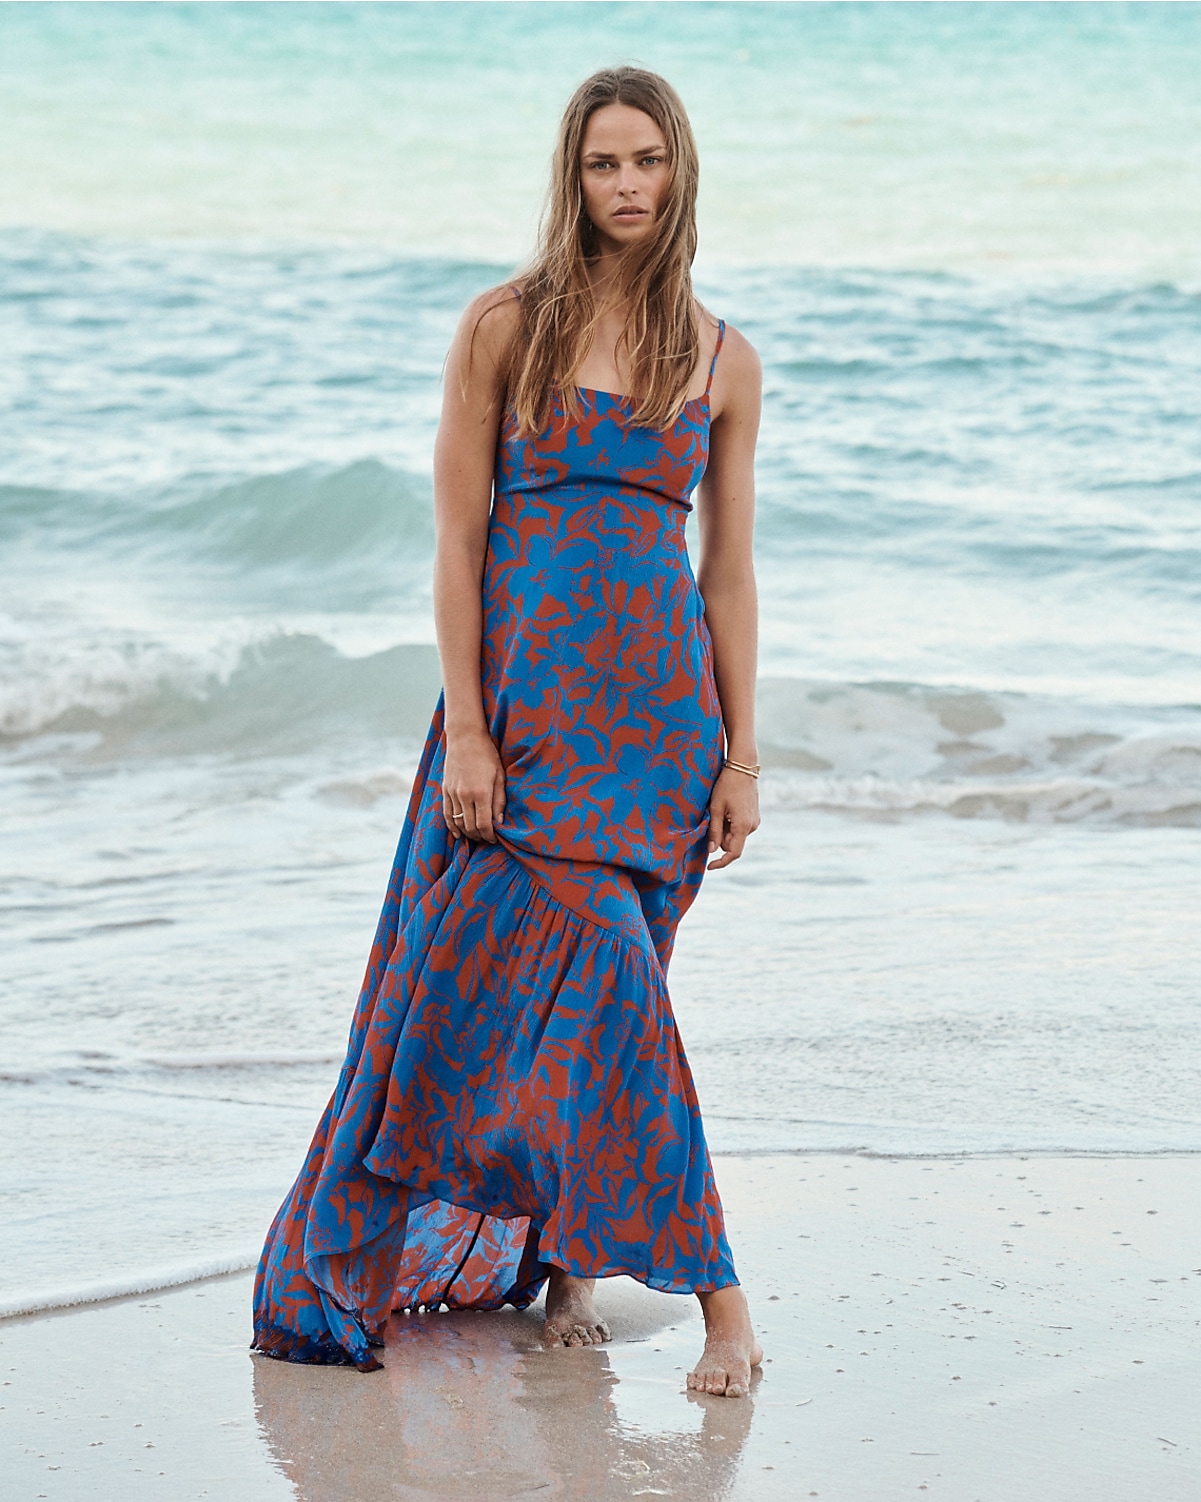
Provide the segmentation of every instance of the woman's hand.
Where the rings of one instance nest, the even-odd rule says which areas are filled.
[[[742,855],[746,840],[760,825],[757,780],[748,775],[730,768],[724,768],[716,782],[709,806],[709,852],[711,856],[719,849],[724,853],[708,863],[707,869],[711,871],[726,867]]]
[[[496,745],[486,732],[447,736],[442,792],[444,817],[451,836],[496,843],[495,826],[502,823],[505,805],[505,775]]]

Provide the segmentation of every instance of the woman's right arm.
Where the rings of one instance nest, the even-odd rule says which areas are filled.
[[[481,680],[482,592],[496,447],[504,394],[505,353],[517,322],[517,302],[506,288],[476,298],[463,315],[448,357],[441,418],[434,453],[434,501],[436,545],[433,586],[435,619],[444,690],[445,765],[443,779],[443,812],[450,833],[495,843],[494,824],[502,822],[505,799],[503,768],[484,715]],[[465,816],[460,822],[450,817],[459,811]]]

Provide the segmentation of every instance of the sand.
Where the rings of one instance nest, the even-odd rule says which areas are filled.
[[[816,1497],[832,1502],[883,1502],[902,1497],[968,1502],[1196,1502],[1200,1495],[1201,1158],[984,1158],[930,1161],[817,1155],[716,1160],[734,1247],[768,1356],[749,1401],[684,1396],[683,1375],[701,1347],[696,1301],[652,1293],[623,1279],[602,1285],[599,1302],[615,1334],[606,1348],[541,1352],[536,1312],[423,1316],[394,1321],[381,1373],[294,1367],[248,1353],[250,1277],[244,1273],[145,1297],[0,1323],[6,1463],[3,1496],[92,1502],[145,1498],[356,1502],[360,1499],[611,1499],[668,1497],[747,1502]]]

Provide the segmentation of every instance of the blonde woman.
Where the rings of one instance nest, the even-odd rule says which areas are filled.
[[[730,865],[758,823],[753,705],[757,613],[750,544],[761,372],[752,347],[697,303],[691,285],[698,169],[695,143],[679,97],[657,74],[626,68],[600,71],[577,89],[562,119],[542,244],[528,271],[469,306],[450,352],[435,460],[435,609],[444,688],[421,761],[338,1087],[265,1246],[255,1292],[255,1346],[273,1356],[374,1368],[388,1315],[403,1309],[527,1307],[546,1283],[545,1345],[585,1345],[610,1337],[593,1304],[594,1280],[625,1273],[656,1289],[698,1296],[708,1338],[688,1388],[742,1397],[762,1356],[733,1267],[692,1080],[675,1028],[664,977],[677,925],[708,870]],[[694,489],[699,501],[701,564],[694,581],[683,537]]]

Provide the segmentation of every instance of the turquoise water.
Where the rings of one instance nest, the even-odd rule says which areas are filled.
[[[766,368],[759,474],[764,828],[742,866],[709,883],[680,936],[672,988],[717,1150],[857,1149],[884,1152],[1201,1150],[1201,1068],[1192,1027],[1201,961],[1192,909],[1201,834],[1201,99],[1193,85],[1201,6],[668,5],[2,6],[0,14],[0,797],[0,862],[6,1213],[10,1246],[0,1306],[237,1262],[255,1249],[332,1080],[438,677],[430,605],[430,455],[446,344],[465,299],[506,274],[529,246],[557,111],[575,79],[599,61],[632,57],[668,71],[692,108],[705,164],[701,296],[756,341]]]
[[[1201,15],[1197,4],[1019,5],[579,4],[4,6],[0,24],[2,222],[88,233],[381,243],[406,253],[510,262],[526,252],[560,105],[579,78],[604,61],[639,61],[675,79],[693,116],[703,154],[702,258],[705,263],[806,264],[1136,274],[1197,282],[1201,221],[1201,100],[1195,87]]]

